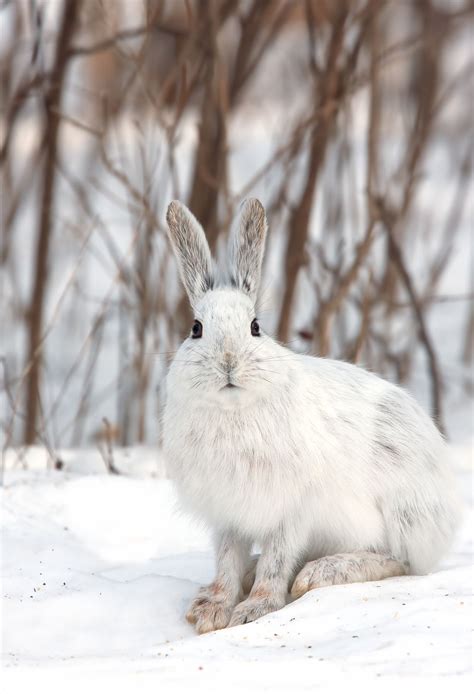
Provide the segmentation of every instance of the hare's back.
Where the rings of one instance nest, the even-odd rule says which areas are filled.
[[[430,417],[409,393],[370,372],[354,365],[339,361],[303,356],[302,365],[306,376],[301,379],[306,389],[306,396],[318,417],[340,438],[352,442],[354,456],[358,457],[358,451],[371,460],[378,470],[386,465],[391,472],[408,466],[412,471],[442,466],[446,458],[446,446],[440,433]]]

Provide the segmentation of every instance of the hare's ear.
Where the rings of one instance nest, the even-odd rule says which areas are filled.
[[[231,261],[230,272],[232,284],[247,293],[255,302],[260,281],[261,268],[264,253],[267,224],[264,206],[256,199],[249,199],[244,203],[239,226],[232,234],[230,240],[230,257]]]
[[[210,250],[203,229],[192,213],[181,203],[177,201],[172,201],[168,208],[166,217],[169,230],[168,235],[177,259],[181,278],[189,298],[192,307],[194,307],[204,293],[214,287],[214,278],[213,267]]]

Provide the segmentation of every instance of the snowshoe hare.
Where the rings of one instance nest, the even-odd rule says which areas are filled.
[[[216,580],[199,591],[186,616],[199,633],[249,622],[284,606],[289,589],[295,598],[317,587],[429,572],[449,546],[457,523],[458,503],[444,441],[429,417],[405,391],[358,367],[343,362],[295,354],[261,331],[255,309],[267,227],[264,207],[253,198],[243,206],[240,225],[231,235],[228,280],[218,280],[203,229],[185,206],[174,200],[166,212],[170,239],[195,317],[190,334],[178,350],[167,374],[163,448],[183,506],[208,524],[214,533],[217,562]],[[250,555],[254,543],[262,549],[257,559]]]

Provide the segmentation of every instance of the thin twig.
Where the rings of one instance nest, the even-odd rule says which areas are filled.
[[[420,338],[427,354],[430,376],[433,417],[441,432],[445,433],[442,413],[441,382],[440,370],[437,357],[414,286],[407,268],[400,248],[393,233],[393,217],[388,210],[383,200],[379,199],[374,200],[388,238],[390,258],[396,268],[408,294],[418,326]]]

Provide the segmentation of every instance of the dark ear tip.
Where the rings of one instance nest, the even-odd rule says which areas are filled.
[[[256,198],[248,198],[244,204],[244,209],[245,213],[252,215],[259,216],[265,216],[265,209],[262,203]]]
[[[182,212],[183,208],[182,203],[177,200],[173,200],[169,205],[167,209],[166,218],[168,225],[175,223]]]

